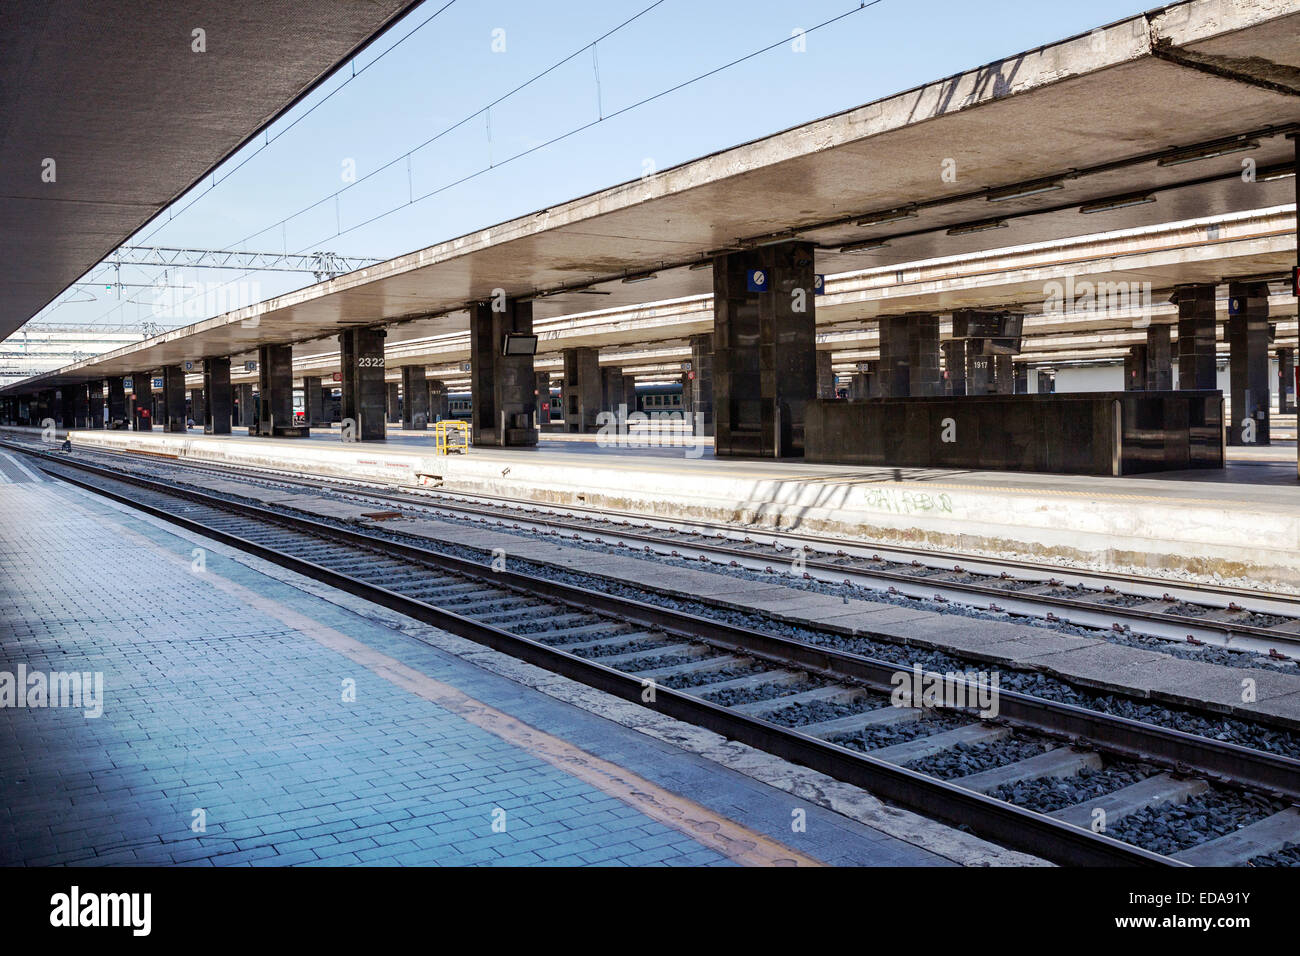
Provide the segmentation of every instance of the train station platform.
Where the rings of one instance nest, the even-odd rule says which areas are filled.
[[[716,459],[707,447],[636,447],[592,441],[544,441],[535,448],[474,447],[465,455],[437,456],[429,433],[396,434],[384,443],[343,443],[337,431],[316,430],[308,440],[93,430],[72,432],[73,447],[145,452],[194,460],[498,496],[658,517],[731,522],[751,527],[1039,561],[1092,569],[1138,570],[1300,591],[1300,495],[1293,444],[1237,450],[1225,469],[1117,478],[925,469],[892,469],[810,464],[795,460]]]
[[[1037,861],[898,810],[813,773],[526,665],[47,477],[29,464],[0,451],[0,673],[82,675],[80,700],[30,697],[0,709],[0,772],[7,784],[0,816],[0,864],[411,865],[849,865],[1018,864]],[[791,827],[796,810],[807,823]]]

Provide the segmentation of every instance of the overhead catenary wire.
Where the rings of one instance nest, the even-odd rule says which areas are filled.
[[[179,209],[170,209],[167,222],[161,223],[147,235],[141,238],[137,244],[143,244],[209,194],[272,144],[277,141],[355,80],[421,29],[426,26],[453,5],[457,0],[448,0],[439,9],[409,31],[359,70],[353,59],[351,75],[342,83],[330,91],[272,137],[269,128],[265,132],[263,144],[218,179],[214,169],[211,185]]]
[[[469,182],[481,176],[689,87],[786,45],[791,41],[788,35],[778,40],[666,88],[509,156],[390,208],[367,219],[306,244],[296,254],[301,254],[327,240],[343,236],[372,224],[396,212]],[[278,226],[284,227],[291,220],[325,203],[398,163],[502,102],[643,16],[666,0],[657,0],[641,11],[599,37],[460,121],[366,175],[295,213],[243,239],[241,244]],[[883,2],[883,0],[865,0],[852,8],[804,29],[805,36],[834,25]],[[227,281],[217,288],[239,281],[257,270],[251,270]]]
[[[346,186],[235,242],[231,246],[240,246],[277,227],[281,227],[287,256],[287,225],[293,220],[332,200],[336,201],[341,194],[371,179],[405,159],[409,165],[413,155],[526,89],[590,49],[600,42],[611,37],[663,4],[667,0],[656,0],[591,41],[532,76],[473,112],[385,164],[354,180]],[[451,0],[355,74],[355,78],[451,6],[456,0]],[[175,215],[182,214],[260,152],[264,146],[242,161],[219,180],[214,177],[212,186],[184,206]],[[333,91],[265,144],[276,141],[346,84]],[[141,304],[137,297],[121,302],[94,321],[98,321],[129,304]],[[143,245],[167,224],[163,224],[138,241]],[[237,281],[253,273],[247,272],[229,281]],[[419,200],[410,195],[408,205]]]

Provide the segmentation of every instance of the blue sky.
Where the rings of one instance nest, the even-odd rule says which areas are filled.
[[[458,0],[403,42],[397,41],[446,2],[427,0],[384,36],[344,69],[270,129],[271,144],[253,143],[208,180],[131,241],[135,244],[298,252],[321,250],[384,259],[483,227],[663,168],[1130,16],[1147,8],[1129,0],[1095,0],[1087,5],[1049,0],[881,0],[805,37],[806,50],[796,53],[790,35],[857,8],[857,0],[664,0],[626,27],[497,106],[478,116],[412,155],[380,173],[376,171],[652,5],[653,0],[574,0],[545,4],[523,0]],[[183,320],[155,316],[153,290],[126,289],[121,301],[100,287],[93,302],[67,304],[44,312],[36,321],[115,325],[148,320],[184,325]],[[211,283],[241,281],[260,299],[310,283],[311,275],[206,271],[185,276]],[[510,162],[508,158],[782,39],[780,47]],[[123,283],[146,283],[160,275],[157,269],[123,268]],[[295,215],[346,186],[353,167],[357,182],[337,199]]]

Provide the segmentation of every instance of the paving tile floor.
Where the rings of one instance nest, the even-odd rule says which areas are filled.
[[[943,858],[509,680],[420,642],[77,489],[7,468],[0,500],[0,862],[7,865],[185,864],[190,865],[729,865],[739,858],[638,809],[617,790],[549,762],[524,738],[509,739],[409,688],[412,680],[427,679],[600,761],[613,761],[699,811],[809,859],[838,864],[944,864]],[[73,706],[21,707],[3,700],[3,676],[21,672],[102,675],[102,693]],[[791,832],[792,807],[807,812],[807,830]],[[389,663],[367,668],[366,654]]]

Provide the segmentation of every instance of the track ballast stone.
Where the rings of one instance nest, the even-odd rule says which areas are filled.
[[[1112,837],[1166,855],[1218,838],[1285,809],[1289,803],[1258,794],[1217,789],[1211,789],[1181,804],[1144,808],[1117,821],[1106,833]]]
[[[1003,766],[1041,754],[1053,748],[1053,744],[1038,738],[1027,738],[1017,734],[1005,739],[983,744],[960,743],[943,751],[905,765],[910,769],[946,780],[950,780]]]
[[[848,734],[839,735],[830,739],[832,743],[862,752],[866,752],[932,735],[972,723],[970,718],[956,713],[931,710],[922,718],[914,721],[870,727]]]
[[[1135,784],[1157,772],[1154,768],[1136,764],[1116,763],[1099,769],[1085,767],[1076,774],[1068,777],[1021,781],[999,787],[989,792],[990,796],[1042,813],[1049,813],[1085,802]]]

